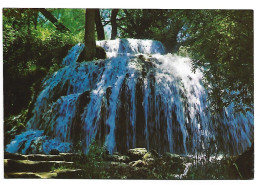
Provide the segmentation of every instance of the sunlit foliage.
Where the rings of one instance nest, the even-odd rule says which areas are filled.
[[[192,58],[194,62],[194,67],[200,66],[204,68],[205,80],[212,103],[212,110],[219,109],[233,102],[236,103],[237,110],[240,111],[242,103],[252,107],[254,95],[253,72],[253,11],[249,10],[190,10],[144,9],[120,9],[117,15],[117,24],[118,28],[117,37],[124,38],[154,39],[162,42],[165,46],[168,52],[175,52]],[[62,24],[69,28],[70,32],[61,32],[47,19],[40,13],[38,9],[17,9],[3,9],[3,41],[5,102],[5,108],[6,112],[18,113],[21,110],[23,103],[14,103],[20,101],[20,99],[28,101],[31,96],[26,96],[33,82],[27,79],[32,79],[30,75],[40,69],[49,70],[51,66],[56,65],[55,69],[63,56],[57,56],[57,49],[80,42],[84,43],[84,9],[46,9]],[[105,37],[109,38],[111,34],[111,9],[100,9],[102,25],[105,26]],[[22,79],[25,83],[17,90]],[[17,91],[21,92],[21,99],[17,95]],[[18,111],[13,111],[15,106]]]

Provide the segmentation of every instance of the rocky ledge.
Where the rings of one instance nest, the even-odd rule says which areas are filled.
[[[68,153],[60,153],[51,155],[41,154],[31,154],[27,155],[17,154],[5,153],[4,168],[5,178],[83,178],[85,177],[84,173],[87,173],[84,168],[85,162],[88,161],[87,156],[78,154]],[[116,152],[112,155],[104,155],[102,161],[96,163],[102,163],[102,168],[109,174],[106,178],[119,179],[117,178],[126,179],[144,179],[151,178],[151,174],[160,173],[161,167],[168,168],[172,170],[171,179],[179,179],[187,174],[187,165],[184,163],[183,158],[176,154],[166,153],[162,156],[153,150],[148,152],[145,148],[135,148],[128,151],[127,155],[122,155]]]
[[[248,169],[245,167],[254,168],[245,162],[254,160],[249,160],[246,154],[250,152],[250,156],[252,156],[251,149],[240,156],[221,159],[204,156],[182,156],[167,152],[161,155],[153,150],[148,151],[144,148],[135,148],[129,150],[125,156],[117,152],[110,155],[106,152],[85,155],[81,154],[55,152],[49,155],[43,154],[32,154],[26,155],[5,153],[4,168],[4,178],[67,178],[71,179],[90,178],[98,179],[102,178],[111,179],[252,179],[254,175],[246,176],[242,168]]]
[[[106,163],[105,167],[109,174],[112,174],[111,177],[117,179],[119,178],[128,179],[181,179],[187,175],[189,168],[191,164],[187,159],[187,157],[182,157],[176,154],[168,153],[168,152],[160,156],[155,150],[148,151],[144,148],[135,148],[128,151],[127,155],[122,155],[116,152],[112,155],[108,155],[105,159]]]
[[[75,169],[73,160],[78,158],[76,154],[68,153],[61,153],[57,155],[34,154],[26,155],[6,153],[4,155],[4,177],[7,178],[81,178],[83,171],[82,169]]]

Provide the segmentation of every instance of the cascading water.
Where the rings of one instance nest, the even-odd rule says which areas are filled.
[[[203,152],[209,149],[214,150],[220,150],[235,154],[240,153],[250,146],[253,139],[253,113],[248,111],[246,115],[234,112],[232,104],[221,112],[212,116],[208,110],[210,105],[207,94],[202,82],[203,72],[199,69],[192,73],[192,64],[190,59],[170,54],[165,55],[164,48],[160,42],[148,40],[124,39],[119,39],[108,41],[97,41],[97,45],[102,46],[106,51],[109,59],[78,63],[77,59],[84,46],[79,44],[72,48],[62,63],[64,67],[54,73],[52,77],[43,82],[43,89],[36,101],[32,117],[27,124],[27,131],[18,136],[6,147],[6,151],[28,153],[32,142],[41,138],[43,145],[43,151],[47,153],[53,148],[65,152],[70,150],[75,145],[79,146],[86,152],[94,139],[105,145],[110,152],[118,151],[124,153],[130,148],[139,147],[144,147],[162,152],[168,151],[183,154],[193,154]]]

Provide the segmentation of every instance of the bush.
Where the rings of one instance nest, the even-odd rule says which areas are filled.
[[[82,160],[76,163],[77,167],[84,170],[84,174],[82,178],[93,179],[105,179],[110,177],[106,169],[106,164],[104,158],[105,160],[107,153],[107,149],[106,151],[105,147],[101,147],[95,142],[94,142],[89,146],[89,150],[87,154],[82,154]]]

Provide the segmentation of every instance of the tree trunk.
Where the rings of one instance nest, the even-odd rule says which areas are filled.
[[[112,9],[111,18],[111,24],[112,28],[111,35],[111,40],[115,39],[117,35],[117,24],[116,19],[119,9]]]
[[[56,26],[57,30],[61,31],[62,32],[69,31],[70,33],[70,30],[65,26],[61,23],[59,22],[58,21],[49,11],[44,8],[39,8],[38,10],[51,22]]]
[[[33,12],[33,17],[32,15],[33,19],[34,29],[37,29],[37,24],[38,20],[37,22],[39,12],[36,8]]]
[[[95,12],[95,21],[97,33],[98,40],[105,40],[104,28],[101,21],[100,13],[99,9],[96,9]]]
[[[96,53],[96,49],[95,32],[95,9],[86,9],[85,18],[85,49],[84,47],[85,60],[90,61],[94,59]]]

